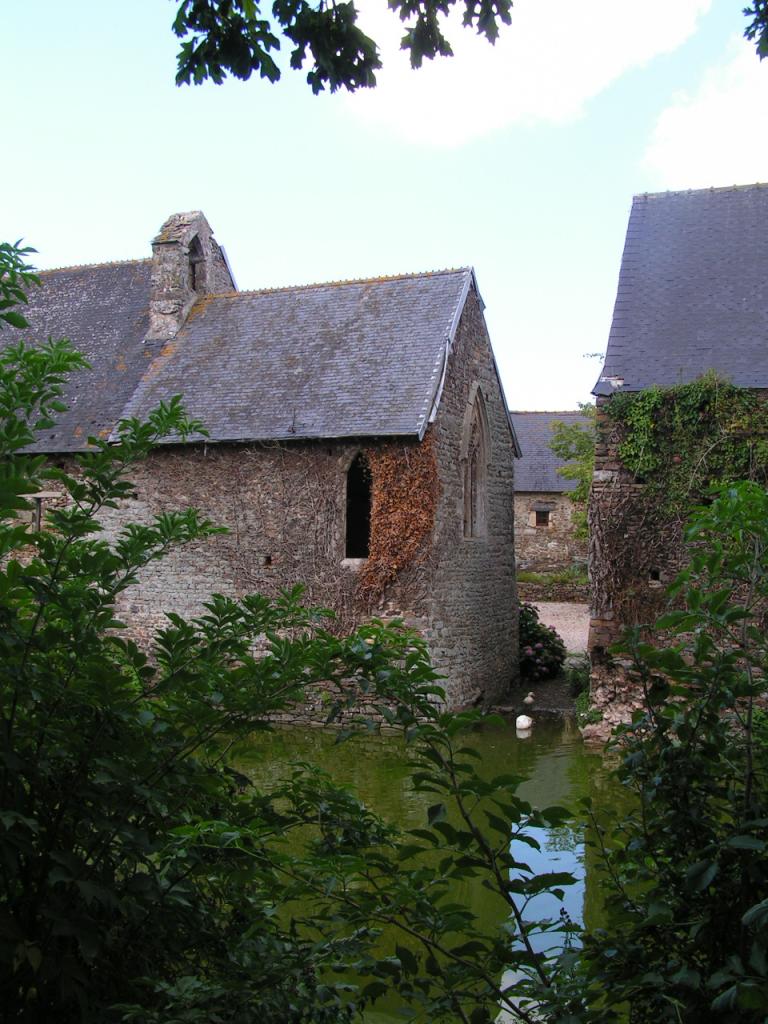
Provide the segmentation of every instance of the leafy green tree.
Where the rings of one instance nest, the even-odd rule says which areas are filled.
[[[621,752],[620,781],[638,797],[634,809],[619,820],[595,825],[602,848],[605,883],[614,923],[607,931],[585,936],[580,960],[586,997],[595,992],[593,1005],[604,1007],[598,1020],[623,1021],[627,1005],[631,1023],[719,1021],[755,1024],[765,1021],[768,1008],[768,759],[755,734],[755,700],[764,696],[768,655],[764,618],[768,604],[768,493],[754,482],[726,486],[710,506],[697,510],[686,533],[692,558],[669,592],[685,606],[664,615],[656,624],[667,642],[650,644],[635,629],[616,652],[631,661],[631,678],[643,694],[644,706],[631,725],[619,729],[613,744]]]
[[[200,83],[208,78],[219,84],[229,74],[247,80],[254,72],[274,83],[281,78],[281,71],[273,56],[281,47],[281,34],[291,47],[290,68],[299,69],[309,62],[308,82],[314,93],[328,89],[370,87],[376,84],[375,72],[382,66],[376,43],[357,26],[357,12],[353,2],[311,4],[305,0],[275,0],[269,12],[263,12],[257,0],[182,0],[172,28],[183,41],[178,58],[177,84]],[[407,25],[401,46],[410,52],[412,66],[419,67],[424,59],[453,54],[440,24],[457,0],[395,0],[389,5]],[[494,43],[501,23],[510,24],[512,0],[460,0],[464,23]]]
[[[30,286],[39,284],[39,279],[26,262],[26,257],[33,251],[29,248],[20,248],[20,241],[14,245],[9,243],[0,243],[0,321],[17,328],[24,328],[29,325],[23,314],[13,307],[28,303],[25,289]]]
[[[290,48],[290,68],[299,69],[308,64],[307,80],[313,92],[374,86],[381,61],[376,42],[362,32],[357,23],[357,11],[353,1],[329,3],[300,0],[275,0],[267,10],[258,0],[182,0],[172,27],[182,43],[178,58],[177,84],[201,83],[209,78],[219,84],[228,74],[247,80],[254,72],[274,83],[282,76],[274,55],[281,49],[281,35]],[[502,24],[511,24],[512,0],[389,0],[389,7],[406,27],[400,46],[409,52],[412,66],[420,67],[424,58],[452,55],[452,48],[442,28],[454,5],[463,12],[463,24],[494,43]],[[768,52],[768,0],[756,0],[743,13],[751,19],[744,35],[755,41],[761,58]]]
[[[574,423],[566,423],[560,420],[554,420],[551,425],[551,438],[549,446],[556,456],[565,461],[565,465],[558,468],[557,472],[566,480],[576,480],[576,488],[568,494],[575,506],[574,513],[575,534],[582,539],[588,537],[587,508],[594,467],[595,431],[595,406],[589,403],[579,404],[584,421]]]
[[[753,0],[752,4],[743,11],[744,15],[751,19],[745,31],[746,38],[755,42],[757,52],[761,60],[768,56],[768,0]]]

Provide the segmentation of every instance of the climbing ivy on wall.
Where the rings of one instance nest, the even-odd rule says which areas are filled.
[[[646,487],[647,497],[656,503],[665,518],[681,521],[687,517],[692,506],[698,504],[712,486],[740,479],[768,482],[768,403],[756,392],[737,387],[710,372],[690,383],[667,388],[653,387],[641,392],[618,393],[607,404],[608,418],[621,427],[619,454],[623,463]]]
[[[655,387],[639,392],[619,392],[602,405],[598,423],[598,446],[609,453],[609,464],[615,455],[634,480],[620,479],[599,484],[590,503],[589,520],[592,549],[607,556],[593,558],[591,572],[592,591],[597,617],[607,616],[606,622],[648,623],[658,616],[668,600],[663,584],[681,567],[683,557],[682,532],[693,509],[707,501],[711,487],[745,478],[768,485],[768,395],[737,387],[709,372],[695,381],[667,388]]]
[[[380,597],[386,587],[404,570],[423,562],[429,550],[428,540],[434,527],[439,491],[439,482],[433,436],[429,432],[420,444],[394,444],[365,450],[370,465],[372,493],[371,531],[369,557],[359,576],[360,594],[373,602]]]

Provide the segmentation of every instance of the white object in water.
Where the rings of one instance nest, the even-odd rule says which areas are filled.
[[[526,731],[532,728],[533,723],[533,719],[526,715],[519,715],[516,719],[515,726],[517,730]]]
[[[522,702],[525,705],[531,707],[534,703],[534,692],[529,692]]]

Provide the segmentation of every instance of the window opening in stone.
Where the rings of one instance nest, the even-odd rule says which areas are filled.
[[[203,253],[199,238],[195,236],[189,246],[189,281],[191,290],[195,292],[199,290],[202,284],[202,273]]]
[[[471,418],[465,430],[465,438],[462,445],[464,462],[464,518],[463,531],[465,537],[480,537],[486,535],[486,496],[488,452],[487,427],[482,399],[478,391],[473,404]]]
[[[369,464],[365,456],[360,452],[352,462],[347,474],[346,503],[346,536],[345,557],[350,558],[367,558],[369,554],[370,544],[371,500],[371,481]]]
[[[649,574],[649,580],[652,582],[659,582],[661,574],[659,568],[651,568]]]
[[[536,510],[535,515],[535,523],[536,527],[548,527],[550,524],[550,510]]]

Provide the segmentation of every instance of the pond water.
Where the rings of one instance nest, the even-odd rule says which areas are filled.
[[[292,761],[309,761],[327,770],[337,782],[351,786],[364,802],[386,819],[407,829],[425,825],[428,806],[435,801],[434,795],[415,793],[410,781],[405,744],[396,736],[359,736],[337,745],[333,730],[281,728],[269,733],[259,733],[239,751],[238,767],[264,787],[288,775],[286,766]],[[518,738],[513,724],[484,726],[473,733],[470,741],[480,754],[483,775],[511,773],[526,777],[519,793],[536,808],[557,804],[575,808],[580,798],[590,796],[596,809],[623,798],[617,784],[609,778],[601,753],[584,747],[573,717],[539,718],[528,738]],[[556,917],[562,906],[572,919],[593,928],[601,919],[599,888],[589,863],[592,855],[585,843],[584,827],[576,823],[537,834],[542,849],[538,852],[526,847],[522,857],[537,871],[569,871],[580,881],[567,889],[564,904],[547,895],[537,897],[529,912],[534,917]],[[506,910],[498,898],[469,880],[456,895],[489,923],[502,923]],[[377,1013],[365,1015],[368,1021],[385,1022],[398,1019],[393,1007],[377,1005]]]

